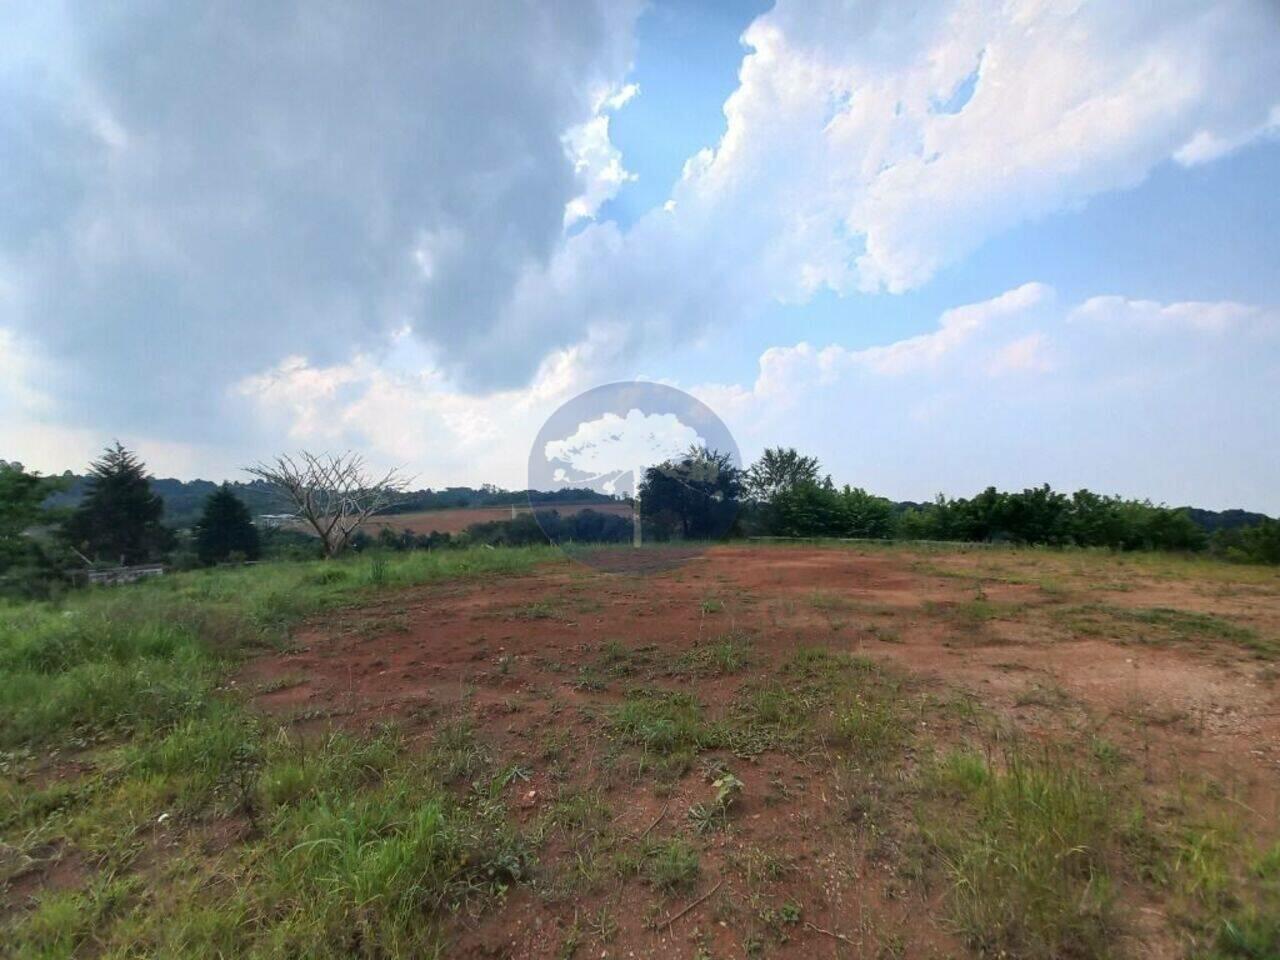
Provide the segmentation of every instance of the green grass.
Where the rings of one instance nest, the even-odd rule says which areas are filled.
[[[1103,726],[1062,731],[1063,744],[1039,749],[1004,738],[986,754],[949,749],[991,718],[875,661],[820,647],[798,649],[780,664],[767,659],[771,646],[732,629],[669,658],[627,640],[589,639],[551,673],[576,669],[579,692],[631,686],[581,709],[611,741],[598,756],[560,707],[508,756],[486,739],[485,714],[438,710],[429,733],[386,730],[301,737],[244,707],[227,676],[249,651],[288,646],[290,629],[312,614],[360,605],[397,586],[440,579],[518,573],[557,556],[553,550],[483,550],[260,566],[180,575],[129,587],[72,594],[63,605],[0,606],[0,884],[29,864],[63,858],[66,878],[0,918],[5,954],[20,957],[121,956],[448,957],[447,928],[500,901],[515,883],[576,919],[562,949],[590,946],[594,956],[632,918],[605,908],[577,915],[578,901],[641,884],[652,923],[712,884],[726,867],[745,877],[752,898],[789,871],[790,834],[752,833],[754,815],[793,817],[798,799],[820,812],[802,825],[836,850],[859,849],[877,865],[859,876],[894,878],[879,892],[934,903],[945,893],[946,918],[977,955],[1082,958],[1124,954],[1132,943],[1134,903],[1157,902],[1188,956],[1216,960],[1280,957],[1280,846],[1255,847],[1254,825],[1219,792],[1191,802],[1150,793],[1127,753],[1102,737]],[[1056,604],[1056,610],[1088,611],[1106,628],[1186,641],[1262,642],[1254,632],[1219,618],[1162,609],[1127,611]],[[816,905],[771,894],[734,910],[722,894],[684,923],[747,923],[764,944],[785,935]],[[756,793],[743,793],[740,818],[686,777],[701,761],[712,784],[730,762]],[[975,625],[1021,611],[977,597],[952,615]],[[678,807],[617,824],[640,793],[659,799],[666,791]],[[686,692],[690,677],[716,678],[710,688],[733,699],[715,712]],[[554,596],[521,611],[532,618],[576,607]],[[1022,702],[1055,704],[1056,689],[1029,689]],[[618,760],[634,765],[636,780],[620,785],[611,775]],[[393,617],[382,603],[367,619],[379,630]],[[847,935],[857,930],[814,913],[815,921]],[[717,611],[690,610],[701,625]],[[752,834],[769,848],[742,845]]]
[[[950,602],[927,601],[922,605],[926,613],[937,616],[962,626],[978,626],[994,620],[1005,620],[1012,619],[1025,609],[1025,605],[999,602],[979,597],[964,601]]]
[[[1096,603],[1067,607],[1055,612],[1055,616],[1078,634],[1089,636],[1109,636],[1117,639],[1148,643],[1226,641],[1250,651],[1260,657],[1269,659],[1280,656],[1280,641],[1262,636],[1252,629],[1209,614],[1161,607],[1153,608],[1131,608]]]
[[[723,726],[725,742],[740,754],[752,755],[771,749],[799,755],[824,743],[842,750],[841,756],[858,763],[877,762],[907,739],[901,681],[894,673],[865,658],[814,647],[800,649],[785,662],[775,678],[747,682],[731,709],[729,721]]]
[[[1109,956],[1118,925],[1115,907],[1115,885],[1110,864],[1123,844],[1114,797],[1087,771],[1051,752],[1036,753],[1011,745],[996,764],[972,753],[952,753],[943,758],[930,773],[931,788],[943,801],[939,815],[923,825],[951,878],[950,906],[954,924],[982,955],[1044,958]]]
[[[614,870],[621,877],[638,876],[659,891],[668,894],[690,890],[696,882],[701,870],[698,850],[687,840],[677,835],[663,839],[648,838],[638,844],[621,849],[614,858]]]
[[[579,689],[597,691],[607,689],[614,681],[635,676],[652,663],[655,647],[648,645],[633,647],[617,639],[604,641],[594,662],[581,664],[575,686]]]
[[[338,734],[306,743],[223,704],[201,719],[179,723],[164,738],[125,746],[110,753],[82,802],[50,810],[9,809],[8,834],[38,840],[53,832],[102,866],[81,890],[45,893],[13,929],[16,956],[69,956],[93,942],[94,953],[175,956],[243,955],[258,951],[281,956],[437,955],[439,922],[464,904],[487,902],[527,875],[532,861],[532,842],[508,822],[502,795],[515,778],[495,770],[465,724],[442,727],[423,759],[390,731],[369,738]],[[203,823],[243,824],[244,842],[211,859],[197,841]],[[151,859],[149,836],[157,839],[166,856],[144,873],[133,872]],[[459,793],[447,785],[463,774],[479,785]]]
[[[384,559],[272,564],[175,575],[134,585],[69,594],[61,604],[6,605],[0,608],[0,744],[0,836],[17,865],[68,857],[84,864],[85,879],[70,889],[45,891],[32,907],[2,921],[13,956],[51,957],[81,954],[191,956],[263,954],[347,957],[381,950],[432,957],[437,950],[438,922],[461,904],[497,895],[526,873],[530,849],[494,800],[510,782],[493,773],[490,754],[465,723],[443,725],[428,749],[411,760],[394,734],[359,738],[340,734],[307,745],[248,711],[224,681],[249,651],[287,644],[289,629],[307,615],[363,603],[384,589],[442,579],[517,573],[558,555],[537,549],[398,554]],[[38,787],[22,774],[49,746],[79,754],[76,767]],[[207,823],[241,831],[244,839],[212,857],[199,839]],[[486,781],[487,788],[460,794],[450,784]]]
[[[380,590],[448,578],[517,573],[559,556],[552,549],[530,549],[415,552],[394,555],[376,575],[367,560],[271,564],[172,575],[121,588],[101,588],[70,594],[61,604],[0,604],[0,747],[61,742],[84,743],[141,732],[163,730],[210,707],[215,690],[230,663],[247,650],[284,641],[289,628],[307,616],[329,609],[358,604]]]
[[[665,755],[680,752],[695,751],[714,744],[718,738],[716,731],[705,721],[701,707],[693,696],[684,693],[654,689],[641,689],[630,693],[625,701],[612,712],[610,719],[611,730],[622,742],[642,747],[647,751]]]
[[[1191,955],[1208,960],[1232,959],[1261,960],[1280,956],[1280,842],[1261,849],[1255,848],[1237,813],[1209,807],[1175,825],[1162,868],[1165,881],[1180,901],[1182,918],[1196,945]]]
[[[675,659],[668,672],[673,675],[702,677],[717,676],[740,673],[751,663],[751,639],[739,632],[729,632],[713,639],[699,644],[688,650]]]

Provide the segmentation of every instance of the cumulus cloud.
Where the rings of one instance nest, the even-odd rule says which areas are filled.
[[[530,385],[480,394],[461,387],[431,353],[422,351],[410,336],[400,334],[387,353],[376,356],[360,354],[343,361],[323,365],[298,354],[237,381],[230,390],[241,419],[260,423],[277,444],[317,448],[358,448],[379,466],[408,465],[423,484],[498,482],[521,488],[529,444],[548,415],[561,403],[596,383],[597,357],[610,355],[611,346],[605,333],[545,357]]]
[[[1109,295],[1066,305],[1044,284],[1027,284],[990,300],[945,311],[932,333],[862,350],[802,343],[765,350],[754,383],[703,385],[692,390],[731,424],[745,452],[781,443],[818,454],[837,478],[903,497],[926,498],[937,492],[968,494],[991,483],[1013,488],[1045,482],[1216,507],[1247,505],[1273,512],[1280,510],[1274,483],[1280,469],[1272,393],[1280,377],[1280,309],[1230,302],[1156,302]]]
[[[727,131],[719,144],[691,159],[676,193],[677,212],[708,205],[730,213],[745,207],[779,298],[802,299],[818,288],[902,291],[919,285],[996,233],[1026,220],[1078,205],[1098,193],[1134,185],[1161,161],[1205,162],[1280,127],[1280,12],[1270,0],[1145,4],[1009,2],[955,0],[897,3],[784,0],[748,28],[739,88],[726,103]]]
[[[598,100],[602,89],[620,105],[638,4],[602,0],[580,4],[398,3],[376,9],[335,3],[226,3],[201,11],[146,0],[120,7],[39,5],[6,12],[6,38],[0,41],[0,277],[18,278],[20,295],[0,305],[0,324],[38,340],[76,372],[57,393],[66,410],[114,424],[144,422],[159,432],[217,434],[226,383],[300,351],[323,365],[375,349],[406,324],[452,368],[485,385],[526,381],[550,348],[501,360],[491,353],[489,335],[521,274],[549,258],[561,242],[565,205],[611,173],[612,167],[576,172],[561,138],[611,106]]]
[[[1280,510],[1273,485],[1280,468],[1271,397],[1280,374],[1280,310],[1225,301],[1159,303],[1110,295],[1066,304],[1045,284],[1028,283],[991,299],[943,311],[931,333],[869,348],[800,343],[764,351],[754,382],[686,386],[725,420],[749,460],[766,445],[789,444],[819,456],[837,480],[857,483],[893,496],[924,499],[936,492],[969,493],[991,483],[1013,488],[1044,482],[1210,506]],[[299,446],[357,446],[381,462],[426,465],[423,483],[488,481],[523,487],[527,454],[541,424],[563,401],[597,382],[594,363],[615,347],[604,339],[591,347],[559,352],[546,362],[530,386],[483,397],[458,389],[435,367],[394,371],[361,358],[324,368],[294,359],[242,381],[238,390],[252,417],[270,422]]]
[[[584,190],[565,206],[564,225],[569,226],[583,219],[594,219],[602,205],[615,197],[624,184],[638,179],[635,174],[625,169],[621,152],[611,141],[609,131],[610,111],[619,109],[639,93],[639,86],[631,82],[616,90],[606,91],[597,98],[595,115],[588,121],[572,128],[563,136],[565,147]]]
[[[776,301],[799,303],[826,289],[848,296],[914,289],[1006,228],[1140,182],[1159,163],[1204,164],[1280,128],[1280,14],[1271,0],[1173,0],[1162,5],[981,0],[784,0],[752,24],[721,140],[690,157],[667,202],[624,229],[599,214],[632,176],[610,136],[610,120],[639,91],[627,82],[637,4],[599,0],[582,4],[406,4],[378,10],[325,3],[223,4],[196,16],[171,4],[141,1],[120,8],[29,5],[10,14],[0,45],[0,315],[6,371],[21,347],[25,396],[23,436],[56,419],[128,438],[138,427],[176,462],[198,462],[184,444],[201,445],[222,470],[280,442],[367,445],[372,457],[426,467],[434,479],[520,482],[509,455],[557,400],[604,377],[660,364],[673,344],[728,331]],[[1175,410],[1210,429],[1234,401],[1253,403],[1267,365],[1275,311],[1237,303],[1157,303],[1109,296],[1063,307],[1046,286],[1031,283],[986,302],[944,312],[935,332],[864,350],[792,344],[764,352],[757,382],[704,388],[760,437],[788,409],[811,427],[819,453],[830,443],[831,410],[868,410],[877,418],[865,449],[910,450],[926,479],[945,456],[961,464],[977,424],[995,420],[1007,464],[1033,455],[1051,427],[1081,444],[1072,457],[1126,459],[1118,431],[1146,437]],[[1137,412],[1112,417],[1099,399],[1128,392]],[[1275,464],[1254,462],[1253,476],[1276,477]],[[904,471],[879,486],[902,491]]]
[[[1001,231],[1052,212],[1075,208],[1100,193],[1136,185],[1161,162],[1206,162],[1275,130],[1280,86],[1280,16],[1268,0],[1186,1],[1161,6],[948,0],[896,3],[782,2],[747,28],[738,87],[725,103],[726,131],[718,143],[690,157],[668,201],[622,232],[613,222],[592,223],[566,240],[545,265],[523,276],[489,343],[533,354],[548,342],[563,345],[598,323],[622,324],[628,332],[619,356],[631,357],[742,323],[776,301],[799,304],[828,289],[844,296],[915,288]]]

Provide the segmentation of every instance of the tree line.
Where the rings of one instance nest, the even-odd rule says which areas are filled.
[[[23,471],[19,465],[0,463],[0,594],[42,596],[54,592],[78,573],[98,566],[133,565],[175,560],[184,567],[235,560],[253,560],[262,556],[263,539],[244,503],[225,484],[208,493],[200,516],[186,537],[163,522],[164,506],[141,459],[117,443],[92,464],[81,496],[74,507],[50,506],[69,485],[66,477],[43,477]]]
[[[938,496],[933,502],[920,505],[897,504],[856,487],[839,487],[821,473],[821,463],[792,449],[770,448],[744,473],[747,497],[740,528],[748,534],[794,537],[830,537],[1008,543],[1036,545],[1196,551],[1209,550],[1234,560],[1280,563],[1280,522],[1259,515],[1257,523],[1208,533],[1188,508],[1173,508],[1141,500],[1103,495],[1084,489],[1068,495],[1045,485],[1011,493],[990,487],[970,498]]]
[[[462,544],[517,545],[543,542],[622,543],[632,539],[631,519],[587,508],[562,516],[553,506],[564,499],[552,495],[540,501],[548,507],[510,520],[476,524],[459,536],[383,530],[374,538],[358,527],[375,512],[385,516],[402,503],[404,481],[393,471],[383,478],[368,478],[358,455],[304,457],[300,465],[286,457],[251,469],[258,481],[311,525],[315,537],[294,530],[260,529],[232,484],[215,485],[206,495],[195,523],[183,532],[164,524],[165,504],[138,456],[116,443],[92,464],[75,506],[59,505],[68,477],[42,477],[0,460],[0,593],[46,595],[85,567],[166,561],[181,568],[264,557],[310,557],[371,549],[440,549]],[[749,468],[739,468],[727,454],[693,447],[683,455],[646,469],[638,493],[643,534],[646,541],[711,540],[745,536],[925,540],[1208,552],[1233,561],[1280,564],[1280,521],[1237,511],[1231,527],[1222,515],[1080,490],[1068,495],[1045,485],[1011,493],[990,487],[970,498],[940,496],[926,504],[900,504],[857,487],[835,485],[817,459],[788,448],[769,448]],[[500,490],[485,487],[486,498],[505,499]],[[1216,520],[1218,529],[1206,530],[1205,516]]]
[[[694,448],[683,455],[646,469],[638,493],[645,541],[721,539],[738,536],[925,540],[1107,548],[1122,551],[1141,550],[1210,551],[1225,558],[1249,562],[1280,563],[1280,521],[1235,510],[1236,520],[1253,519],[1257,521],[1208,531],[1202,518],[1220,519],[1223,515],[1080,490],[1068,495],[1045,485],[1008,493],[991,487],[970,498],[942,496],[926,504],[897,503],[857,487],[836,485],[823,471],[818,459],[788,448],[769,448],[748,468],[738,468],[726,454]],[[560,539],[623,542],[630,539],[630,527],[622,518],[589,531],[551,513],[540,513],[537,522],[531,517],[488,524],[477,530],[484,542],[529,543]]]

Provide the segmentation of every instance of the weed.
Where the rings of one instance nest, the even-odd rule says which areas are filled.
[[[725,770],[711,782],[715,792],[712,801],[695,803],[689,810],[689,816],[699,834],[727,827],[731,807],[738,801],[744,787],[743,782],[729,771]]]
[[[1051,682],[1037,682],[1026,688],[1014,698],[1015,706],[1038,706],[1053,709],[1060,708],[1072,702],[1070,696],[1059,683]]]
[[[837,711],[834,726],[835,737],[838,743],[849,746],[861,759],[873,764],[881,763],[897,750],[904,741],[907,733],[903,721],[893,703],[886,699],[872,699],[856,696],[845,706]]]
[[[1115,639],[1154,644],[1203,640],[1225,640],[1244,648],[1261,658],[1280,658],[1280,643],[1261,636],[1253,629],[1204,613],[1166,608],[1127,608],[1095,603],[1063,608],[1055,613],[1056,617],[1079,636],[1110,636]]]
[[[931,772],[933,790],[965,804],[967,812],[955,811],[924,828],[939,852],[952,881],[950,904],[955,923],[982,953],[1035,958],[1107,955],[1116,923],[1113,882],[1107,862],[1121,842],[1111,799],[1089,774],[1051,751],[1036,756],[1015,745],[1006,748],[999,769],[973,753],[950,754]]]
[[[703,719],[701,707],[691,695],[654,689],[632,691],[624,703],[614,710],[610,721],[612,732],[624,742],[635,744],[659,754],[671,754],[679,751],[700,749],[713,745],[717,739],[716,733]]]
[[[470,721],[461,720],[444,724],[437,729],[434,741],[426,759],[426,765],[445,783],[476,779],[492,762],[488,751],[476,738],[474,728]]]
[[[515,608],[511,614],[513,618],[523,620],[537,620],[554,619],[558,616],[556,606],[549,601],[535,601],[528,604]]]
[[[667,671],[672,675],[713,676],[739,673],[750,664],[751,643],[749,638],[739,633],[727,633],[709,642],[700,644],[680,655]]]
[[[847,598],[829,591],[815,590],[808,595],[808,601],[813,608],[822,611],[835,611],[847,609],[851,606],[851,601]]]
[[[698,853],[693,846],[683,839],[677,837],[656,843],[647,851],[643,868],[643,875],[648,882],[661,891],[668,893],[690,889],[696,881],[700,870]]]

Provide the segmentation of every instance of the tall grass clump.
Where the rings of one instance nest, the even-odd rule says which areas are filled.
[[[701,708],[696,699],[688,694],[659,690],[638,690],[630,693],[626,701],[615,709],[611,718],[612,731],[623,741],[641,746],[647,750],[661,754],[668,754],[683,750],[695,750],[714,744],[716,734],[704,721]]]
[[[950,903],[953,920],[972,945],[985,955],[1031,958],[1093,958],[1110,956],[1116,924],[1115,898],[1108,864],[1123,842],[1113,799],[1089,773],[1055,752],[1034,753],[1013,744],[996,761],[971,753],[952,754],[938,763],[930,775],[935,796],[945,801],[933,808],[923,828],[937,850],[951,880]]]
[[[473,790],[450,790],[438,772],[390,729],[366,738],[338,732],[316,742],[277,730],[230,704],[216,707],[203,720],[179,722],[165,737],[121,750],[124,760],[95,796],[95,832],[143,825],[172,841],[176,867],[147,878],[129,871],[127,857],[76,892],[47,891],[6,930],[15,956],[72,956],[91,943],[94,956],[444,957],[441,925],[460,908],[479,909],[529,874],[534,843],[506,818],[505,780],[497,774]],[[210,812],[238,812],[245,815],[242,841],[210,858],[201,840],[183,839],[182,824],[217,823]],[[456,734],[441,749],[454,749],[464,737]],[[157,810],[165,810],[167,826],[158,825]]]
[[[287,813],[277,821],[272,845],[284,851],[275,861],[267,899],[283,922],[273,934],[308,956],[357,956],[372,953],[381,956],[431,955],[436,934],[431,923],[468,900],[497,895],[522,878],[528,868],[529,853],[522,838],[505,823],[500,810],[460,804],[439,788],[399,781],[365,793],[322,796]]]

